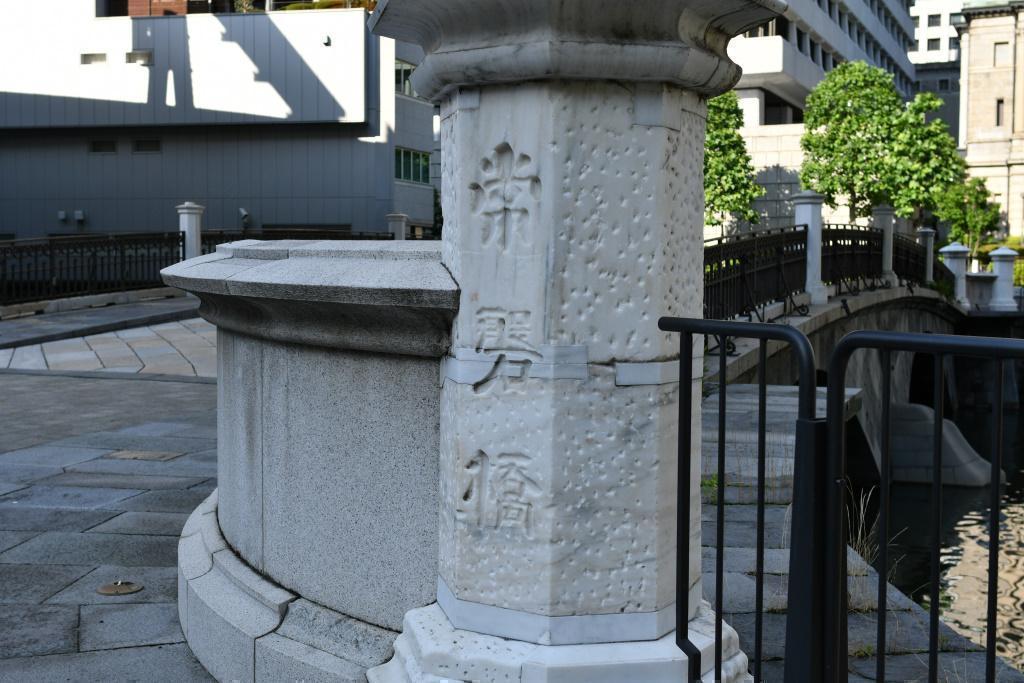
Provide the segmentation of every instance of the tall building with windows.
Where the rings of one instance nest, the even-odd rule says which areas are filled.
[[[944,121],[955,138],[959,137],[960,83],[960,46],[959,39],[953,20],[961,10],[963,0],[917,0],[910,11],[915,24],[915,40],[914,47],[909,54],[910,60],[915,64],[917,76],[915,91],[933,93],[943,100],[943,105],[936,115]]]
[[[834,67],[843,62],[862,60],[885,69],[892,74],[897,88],[905,95],[912,93],[915,76],[914,67],[907,55],[913,44],[914,27],[909,14],[909,0],[791,0],[784,15],[734,39],[729,45],[728,55],[744,69],[736,90],[744,116],[743,134],[765,195],[754,203],[761,217],[760,227],[774,227],[792,224],[793,214],[790,197],[800,190],[799,171],[803,157],[799,142],[803,132],[803,112],[808,94]],[[845,220],[840,211],[833,216],[837,220]],[[735,229],[743,230],[751,227],[741,224]]]
[[[969,175],[984,179],[989,190],[1002,209],[1006,226],[1011,235],[1024,237],[1024,84],[1020,65],[1024,62],[1024,37],[1020,34],[1024,21],[1024,7],[1007,0],[968,0],[964,4],[960,22],[961,70],[960,141],[965,149]]]
[[[27,237],[88,232],[131,232],[175,229],[175,206],[188,199],[207,206],[205,224],[211,228],[309,227],[358,231],[385,231],[387,213],[406,213],[415,227],[434,223],[434,181],[430,159],[435,147],[434,106],[413,93],[407,76],[422,56],[419,48],[369,34],[365,9],[217,13],[217,2],[183,2],[180,14],[171,1],[60,0],[58,12],[53,2],[0,1],[4,20],[0,27],[0,79],[0,235]]]

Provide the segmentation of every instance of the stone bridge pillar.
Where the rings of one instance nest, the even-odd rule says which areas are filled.
[[[1014,277],[1015,265],[1018,255],[1015,250],[1005,247],[1001,247],[990,254],[992,262],[992,269],[996,276],[992,301],[990,303],[990,309],[997,311],[1018,311],[1018,305],[1014,295]]]
[[[886,205],[881,205],[873,208],[872,215],[872,225],[883,232],[882,257],[882,276],[884,280],[894,286],[900,282],[894,271],[893,263],[895,222],[895,213],[893,207]]]
[[[693,509],[688,571],[692,638],[704,651],[705,671],[713,664],[710,612],[701,602],[699,443],[687,492],[677,492],[678,339],[657,330],[659,316],[702,316],[704,99],[732,87],[740,73],[724,52],[730,37],[769,19],[784,6],[771,0],[632,0],[384,0],[371,21],[376,33],[421,45],[427,55],[413,75],[416,92],[441,104],[443,261],[461,288],[461,301],[445,366],[441,402],[441,482],[438,604],[409,611],[391,663],[369,672],[372,683],[407,681],[682,681],[686,658],[674,643],[676,584],[675,511],[678,496]],[[725,681],[746,674],[746,660],[731,630],[724,641]],[[700,380],[681,390],[693,392],[694,420],[699,420]]]
[[[954,277],[954,299],[963,306],[969,308],[970,304],[967,293],[967,263],[970,250],[959,242],[955,242],[939,250],[944,259],[944,262]]]
[[[812,305],[826,304],[828,300],[828,291],[822,280],[822,271],[823,255],[822,250],[823,236],[822,208],[825,196],[811,191],[804,191],[792,197],[795,224],[805,226],[807,238],[805,291],[809,294]]]
[[[184,234],[185,243],[184,258],[189,259],[201,256],[201,249],[202,217],[205,210],[204,206],[188,201],[176,207],[179,217],[179,231]]]

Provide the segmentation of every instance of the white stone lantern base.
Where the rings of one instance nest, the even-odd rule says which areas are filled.
[[[436,605],[407,612],[402,635],[394,642],[395,656],[388,663],[367,672],[368,683],[459,683],[471,681],[497,681],[521,683],[620,683],[627,680],[648,683],[677,683],[686,679],[687,658],[676,645],[674,631],[658,640],[639,642],[551,646],[523,642],[454,629],[444,612]],[[714,682],[714,615],[707,603],[703,603],[696,618],[689,622],[689,638],[701,651],[702,681]],[[724,624],[722,682],[749,680],[747,656],[740,651],[736,631]]]

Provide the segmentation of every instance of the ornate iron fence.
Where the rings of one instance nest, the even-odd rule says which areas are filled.
[[[704,251],[705,317],[711,319],[728,319],[745,315],[765,322],[767,305],[784,301],[783,314],[795,310],[806,315],[806,307],[796,304],[795,294],[803,290],[805,282],[807,241],[804,226],[794,227],[720,238],[706,241]]]
[[[160,286],[160,270],[181,260],[184,239],[179,231],[162,233],[89,235],[0,242],[0,304],[8,304]]]
[[[822,240],[822,276],[824,281],[836,287],[836,294],[848,293],[856,294],[863,290],[873,290],[885,286],[882,277],[882,256],[883,232],[879,229],[854,225],[828,224],[823,227]]]

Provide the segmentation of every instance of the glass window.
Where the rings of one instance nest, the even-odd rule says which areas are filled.
[[[90,141],[89,148],[89,152],[93,154],[113,154],[117,152],[117,145],[114,140],[105,139]]]
[[[949,79],[939,79],[938,84],[938,92],[945,92],[949,91],[950,87],[950,83]]]
[[[928,39],[927,44],[927,49],[930,51],[935,50],[939,50],[941,42],[937,37],[932,39]]]
[[[936,27],[941,25],[941,15],[928,15],[928,26],[932,27]]]
[[[949,50],[959,50],[960,46],[959,38],[949,38]]]
[[[1000,127],[1004,125],[1004,99],[996,99],[995,116],[995,126]]]
[[[993,57],[995,66],[1008,66],[1010,63],[1010,54],[1009,43],[1005,42],[996,42],[994,45]]]
[[[426,184],[430,184],[430,154],[425,152],[396,148],[395,153],[395,178],[404,181]]]

